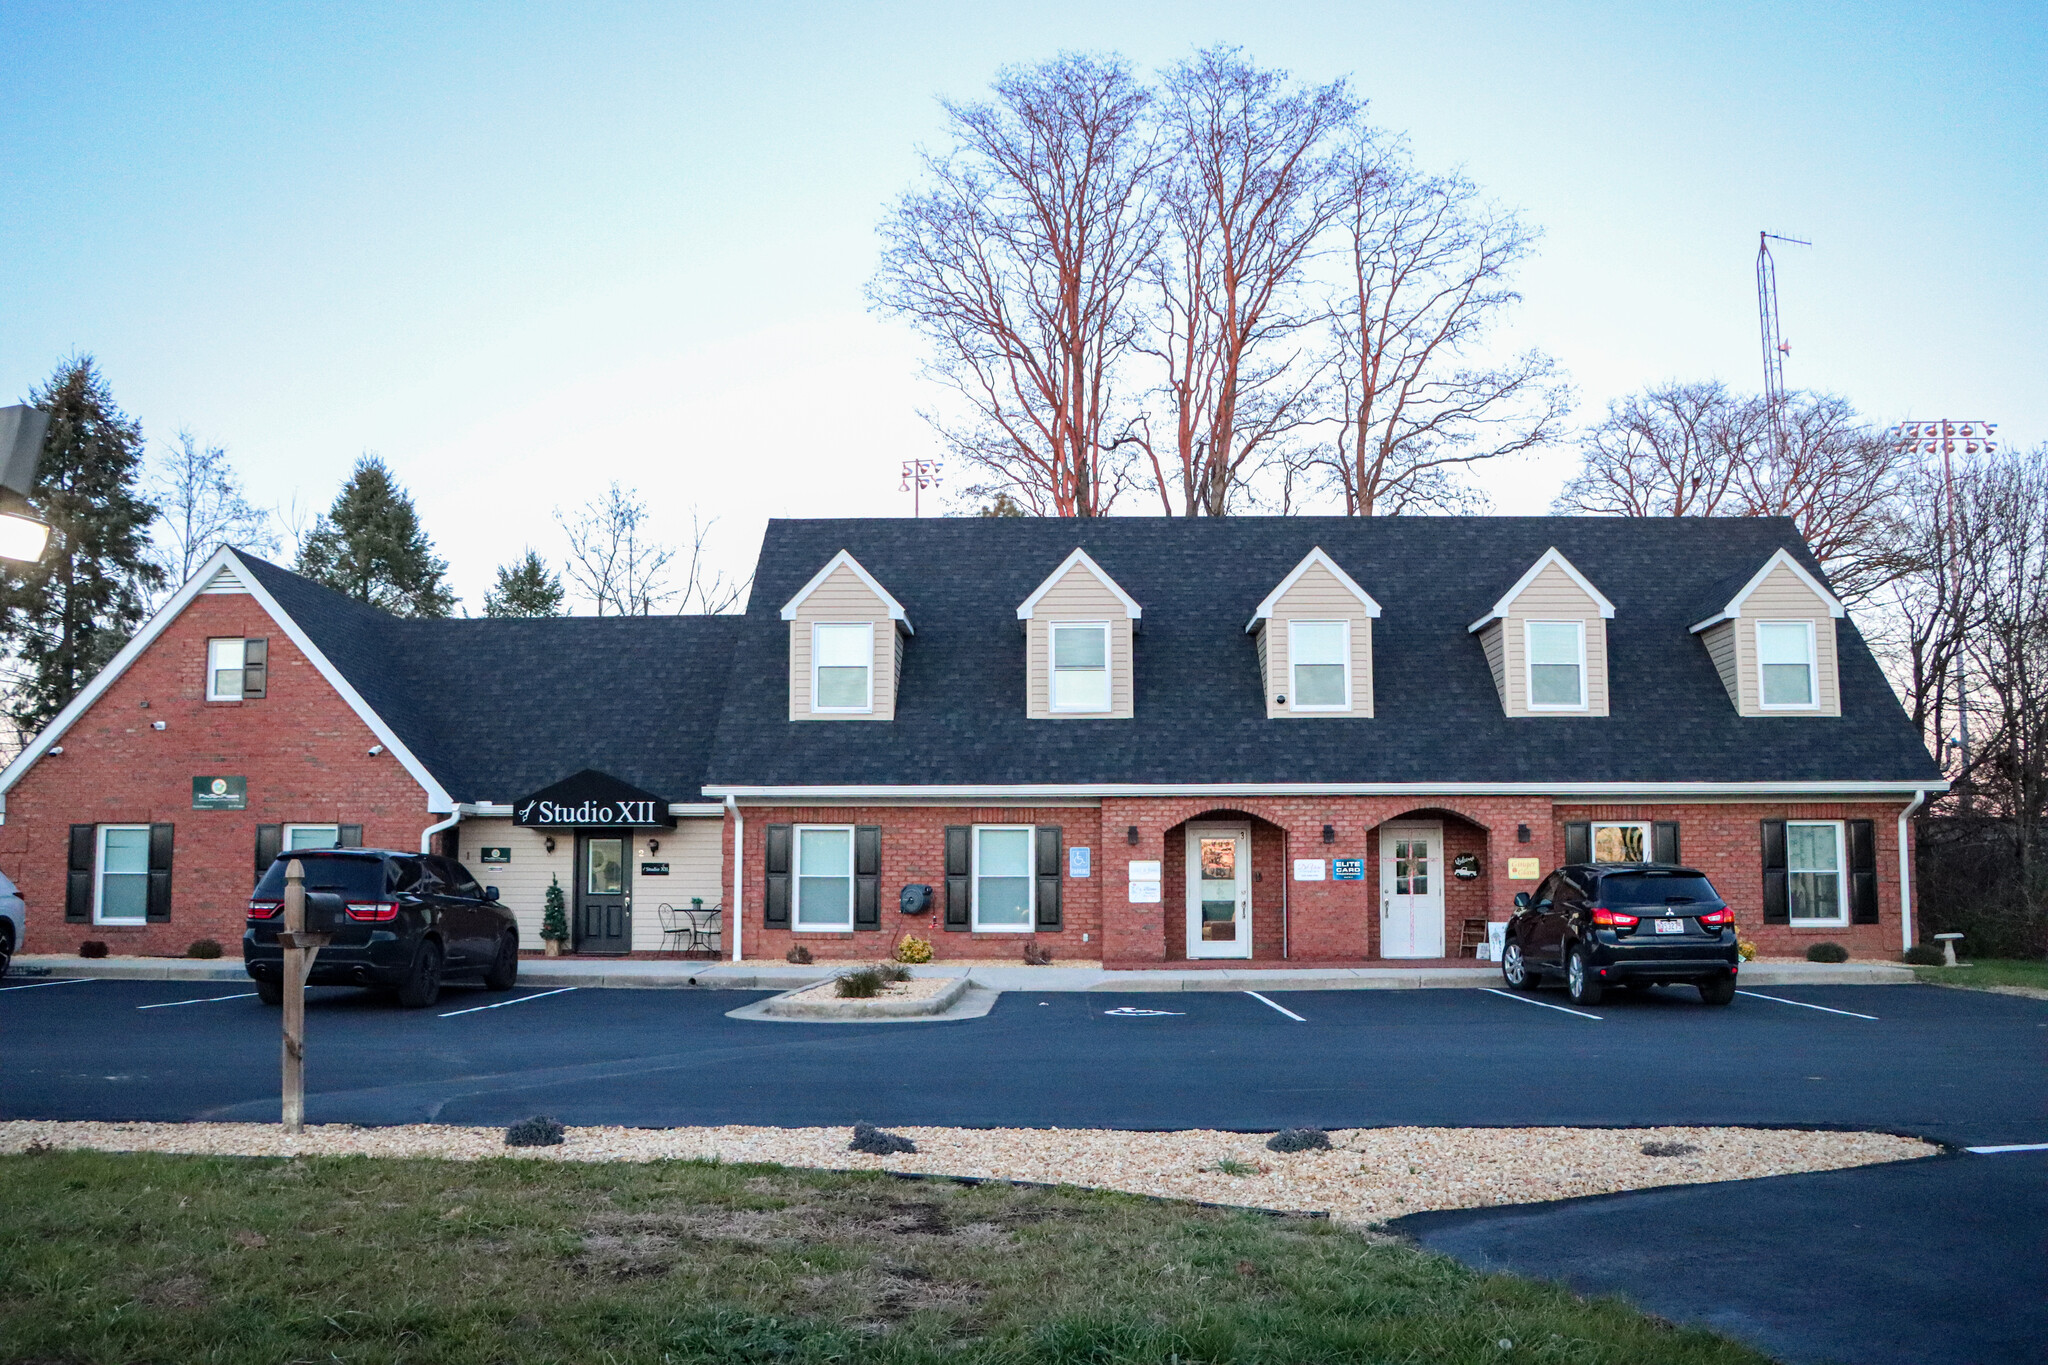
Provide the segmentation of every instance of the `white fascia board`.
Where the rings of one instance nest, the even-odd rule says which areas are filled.
[[[1468,633],[1477,633],[1492,621],[1507,617],[1514,602],[1546,567],[1556,565],[1579,587],[1593,599],[1603,619],[1614,619],[1615,606],[1554,546],[1547,550],[1493,606],[1490,611],[1468,626]]]
[[[223,566],[229,566],[264,610],[425,792],[429,813],[452,813],[457,807],[448,793],[386,723],[366,702],[252,573],[247,572],[232,549],[224,546],[158,610],[102,670],[0,774],[0,794],[10,789],[113,684],[208,584]]]
[[[1124,607],[1127,618],[1135,621],[1142,618],[1142,609],[1137,602],[1100,568],[1083,549],[1076,548],[1068,558],[1032,592],[1016,610],[1017,618],[1022,621],[1031,619],[1036,606],[1043,597],[1077,565],[1083,568],[1112,593]]]
[[[1318,546],[1305,557],[1256,608],[1245,629],[1247,634],[1257,628],[1259,622],[1270,619],[1277,603],[1298,581],[1311,566],[1319,564],[1333,575],[1363,606],[1369,618],[1377,619],[1381,614],[1381,606]]]
[[[806,799],[1028,799],[1040,797],[1184,797],[1361,795],[1366,796],[1549,796],[1561,798],[1610,798],[1630,796],[1686,798],[1712,796],[1755,797],[1880,796],[1947,791],[1947,782],[1850,780],[1846,781],[1676,782],[1332,783],[1098,784],[1023,784],[1007,786],[958,785],[706,786],[705,794],[751,800],[799,801]]]
[[[1832,618],[1839,619],[1846,617],[1846,607],[1834,594],[1807,570],[1785,549],[1780,547],[1718,613],[1692,626],[1689,633],[1697,634],[1723,622],[1741,617],[1743,604],[1778,567],[1786,567],[1806,586],[1824,601]]]
[[[846,567],[885,604],[889,618],[900,623],[906,634],[914,634],[914,629],[909,622],[904,607],[846,550],[842,549],[794,596],[781,609],[781,620],[793,621],[800,606],[840,567]]]

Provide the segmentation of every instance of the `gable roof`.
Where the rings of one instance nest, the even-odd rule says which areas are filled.
[[[1076,547],[1055,570],[1034,589],[1016,609],[1016,617],[1020,620],[1031,620],[1038,602],[1074,568],[1078,566],[1090,574],[1124,605],[1126,617],[1134,621],[1142,618],[1142,609],[1136,601],[1090,557],[1084,549]]]
[[[1365,607],[1368,618],[1378,618],[1381,614],[1381,606],[1318,546],[1313,548],[1255,609],[1245,628],[1247,634],[1255,629],[1260,621],[1270,619],[1275,606],[1312,566],[1319,565],[1325,569]]]
[[[1506,618],[1516,600],[1547,567],[1556,566],[1594,600],[1602,618],[1611,620],[1615,615],[1615,606],[1553,545],[1548,549],[1500,596],[1486,613],[1470,624],[1467,633],[1476,633],[1494,620]]]
[[[801,589],[781,608],[781,620],[793,621],[800,606],[835,572],[842,567],[847,568],[884,603],[890,618],[901,623],[906,633],[915,633],[901,604],[848,552],[842,549]]]
[[[1741,606],[1777,568],[1783,567],[1795,575],[1827,605],[1830,617],[1840,619],[1846,616],[1846,607],[1817,575],[1809,571],[1781,546],[1729,596],[1722,593],[1734,580],[1724,580],[1707,600],[1711,605],[1709,614],[1688,629],[1696,634],[1725,621],[1741,617]]]

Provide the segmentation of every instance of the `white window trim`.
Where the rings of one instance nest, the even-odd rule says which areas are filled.
[[[791,851],[790,926],[793,931],[807,933],[842,933],[850,935],[853,931],[857,832],[853,826],[825,825],[797,825],[792,830]],[[847,834],[847,918],[844,925],[807,925],[801,922],[801,892],[803,876],[803,833],[808,832],[843,832]]]
[[[1847,865],[1846,822],[1833,820],[1788,820],[1786,824],[1787,836],[1787,857],[1786,861],[1788,922],[1791,927],[1842,927],[1850,924],[1851,875]],[[1836,844],[1837,912],[1835,916],[1823,918],[1791,918],[1791,877],[1801,870],[1793,868],[1789,853],[1791,832],[1794,828],[1824,826],[1833,829]]]
[[[818,714],[867,714],[873,711],[875,675],[875,639],[873,622],[843,621],[813,621],[811,630],[810,709]],[[856,707],[832,707],[819,704],[818,677],[820,666],[818,644],[819,627],[835,627],[862,626],[867,630],[866,664],[866,698],[864,704]]]
[[[1525,683],[1525,709],[1530,711],[1583,713],[1590,710],[1590,685],[1588,665],[1588,626],[1584,619],[1526,618],[1523,622],[1523,644]],[[1531,632],[1535,625],[1571,625],[1577,629],[1580,699],[1577,704],[1538,703],[1534,700],[1533,671],[1534,666]]]
[[[246,637],[210,637],[207,642],[206,659],[205,700],[210,701],[240,701],[245,698],[246,686]],[[243,657],[237,670],[244,674],[244,688],[231,694],[216,692],[215,685],[217,671],[214,661],[214,650],[217,645],[232,642],[241,648]]]
[[[103,913],[104,886],[106,854],[106,836],[111,831],[142,831],[147,839],[150,826],[146,824],[104,824],[97,827],[95,852],[93,906],[93,923],[115,926],[138,926],[147,924],[147,886],[148,870],[146,857],[144,874],[145,906],[143,915],[136,918],[108,919]]]
[[[1655,848],[1653,823],[1648,821],[1623,820],[1590,822],[1589,831],[1589,856],[1597,866],[1600,862],[1597,856],[1598,835],[1600,830],[1608,828],[1633,828],[1641,830],[1643,835],[1644,861],[1654,861]]]
[[[1070,714],[1110,714],[1114,709],[1114,671],[1113,642],[1108,621],[1078,621],[1056,620],[1047,623],[1047,705],[1049,711]],[[1082,628],[1097,629],[1103,637],[1104,704],[1100,707],[1061,706],[1058,701],[1057,682],[1057,634],[1061,631]]]
[[[1756,666],[1757,702],[1759,710],[1791,711],[1816,710],[1821,707],[1821,691],[1818,671],[1817,648],[1817,632],[1814,621],[1807,619],[1759,619],[1754,622],[1756,629],[1751,640]],[[1810,700],[1804,703],[1772,703],[1766,702],[1761,644],[1761,626],[1797,625],[1805,628]]]
[[[1350,712],[1353,708],[1352,647],[1352,622],[1347,618],[1297,619],[1290,618],[1288,622],[1289,684],[1289,710],[1332,713]],[[1342,641],[1340,656],[1343,669],[1343,702],[1339,704],[1309,705],[1298,702],[1299,690],[1295,669],[1299,666],[1295,638],[1295,626],[1300,625],[1326,625],[1333,624],[1341,627]]]
[[[975,825],[972,830],[970,849],[970,887],[971,931],[977,933],[1032,933],[1036,931],[1037,851],[1035,827],[1027,825]],[[982,925],[980,916],[981,835],[989,831],[1019,831],[1027,833],[1027,915],[1022,925]]]
[[[332,831],[336,840],[335,846],[339,847],[339,825],[315,823],[289,824],[283,826],[282,837],[282,851],[288,853],[293,851],[291,837],[294,831],[307,830],[321,830]]]

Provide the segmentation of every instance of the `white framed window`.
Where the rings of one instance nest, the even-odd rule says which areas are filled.
[[[1587,710],[1586,688],[1586,624],[1583,620],[1561,621],[1528,620],[1524,622],[1528,705],[1531,710]]]
[[[323,849],[339,847],[339,829],[338,825],[288,824],[283,829],[283,848],[286,852],[305,849]]]
[[[812,624],[812,710],[820,712],[867,712],[872,710],[874,623],[818,623]]]
[[[1351,623],[1347,620],[1323,621],[1289,620],[1288,629],[1291,710],[1351,710]]]
[[[1757,621],[1756,626],[1760,707],[1767,709],[1788,709],[1811,708],[1818,705],[1815,623],[1805,620],[1791,621]]]
[[[147,921],[150,827],[145,825],[101,825],[98,830],[97,866],[95,883],[94,922],[101,924],[143,924]]]
[[[794,898],[792,925],[796,930],[818,932],[851,932],[854,894],[854,828],[849,826],[798,826],[794,831]]]
[[[1789,919],[1793,925],[1844,925],[1849,922],[1848,879],[1845,875],[1845,827],[1840,821],[1787,821],[1786,832]]]
[[[1030,826],[978,826],[974,828],[972,918],[975,932],[1031,932],[1035,923],[1034,828]]]
[[[206,699],[210,701],[242,700],[244,692],[245,640],[241,638],[218,638],[207,641],[207,666]]]
[[[1591,830],[1592,861],[1600,863],[1648,862],[1652,848],[1651,827],[1647,822],[1610,822],[1593,824]]]
[[[1050,625],[1051,665],[1050,710],[1064,712],[1107,712],[1112,708],[1109,663],[1109,626],[1107,622],[1057,622]]]

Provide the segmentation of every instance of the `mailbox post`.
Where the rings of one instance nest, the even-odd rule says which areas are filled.
[[[285,928],[278,938],[283,950],[282,1123],[287,1134],[302,1134],[304,1119],[304,991],[317,951],[331,942],[332,934],[306,932],[304,874],[302,861],[293,859],[287,866],[284,899]]]

